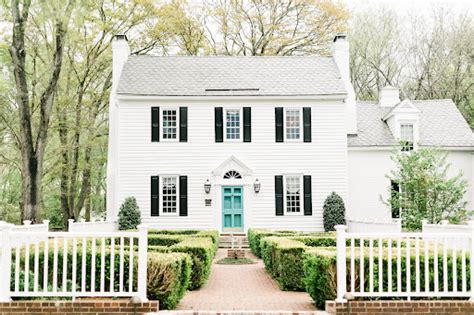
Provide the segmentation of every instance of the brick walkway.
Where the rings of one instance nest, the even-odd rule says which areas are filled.
[[[309,295],[304,292],[297,292],[281,291],[276,283],[268,274],[265,270],[262,261],[248,252],[246,256],[258,261],[256,264],[244,265],[225,265],[213,264],[210,277],[208,281],[201,289],[194,291],[189,291],[178,305],[177,310],[224,311],[314,311],[316,310]],[[218,260],[226,255],[226,249],[219,249],[215,259]]]

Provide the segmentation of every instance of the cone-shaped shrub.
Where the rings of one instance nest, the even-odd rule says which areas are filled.
[[[118,216],[118,222],[119,230],[136,229],[141,222],[140,212],[135,197],[127,197],[121,207]]]
[[[334,227],[337,225],[346,225],[345,214],[345,208],[343,199],[336,193],[332,192],[326,199],[323,206],[323,218],[325,231],[335,231]]]

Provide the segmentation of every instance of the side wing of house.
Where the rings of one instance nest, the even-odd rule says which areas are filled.
[[[396,183],[391,183],[387,177],[395,167],[391,157],[395,150],[403,150],[407,151],[421,147],[439,147],[447,153],[447,161],[450,165],[448,176],[454,176],[462,172],[464,178],[468,183],[468,188],[464,199],[468,202],[468,209],[474,209],[474,144],[472,132],[454,103],[450,100],[411,101],[407,100],[400,102],[397,91],[390,87],[388,91],[381,91],[381,99],[379,103],[369,102],[359,102],[357,106],[358,124],[358,134],[348,137],[348,218],[355,220],[367,220],[388,221],[398,216],[398,211],[389,207],[386,202],[390,195],[392,189],[397,189]],[[404,144],[403,148],[399,146],[401,140]]]

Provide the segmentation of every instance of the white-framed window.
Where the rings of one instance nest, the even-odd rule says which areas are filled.
[[[285,211],[286,214],[298,214],[302,213],[302,198],[303,194],[302,191],[303,187],[302,182],[302,176],[296,175],[288,175],[284,177]]]
[[[285,108],[285,114],[284,118],[285,120],[284,124],[285,130],[284,135],[285,133],[285,140],[293,141],[291,140],[297,141],[302,139],[302,110],[297,108]]]
[[[160,200],[161,206],[161,213],[164,215],[174,215],[178,214],[178,202],[179,204],[178,195],[178,176],[172,175],[161,176],[161,202]]]
[[[161,121],[162,127],[162,139],[165,141],[170,141],[177,140],[178,138],[178,110],[175,108],[163,108],[162,111],[162,117]]]
[[[402,143],[402,151],[409,151],[413,150],[414,144],[414,125],[411,123],[402,123],[400,126],[400,139]]]
[[[225,137],[226,141],[237,141],[241,139],[242,130],[241,125],[242,127],[242,119],[241,110],[239,109],[226,109],[225,112]]]

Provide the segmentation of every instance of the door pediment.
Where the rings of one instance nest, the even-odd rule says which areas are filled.
[[[234,156],[232,155],[218,166],[212,173],[213,175],[218,177],[222,177],[229,171],[235,171],[239,173],[243,176],[247,176],[253,174],[252,170],[248,167],[241,161]]]

